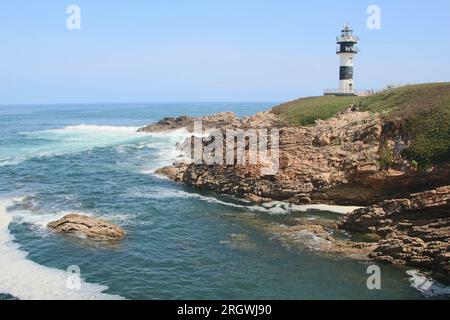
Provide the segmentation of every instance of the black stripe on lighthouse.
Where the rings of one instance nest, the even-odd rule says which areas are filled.
[[[353,67],[347,66],[341,66],[340,69],[340,80],[346,80],[353,79]]]

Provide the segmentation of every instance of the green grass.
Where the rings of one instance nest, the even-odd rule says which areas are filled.
[[[360,99],[364,108],[361,109],[376,112],[391,113],[391,117],[398,116],[410,118],[419,116],[423,112],[427,112],[433,109],[448,106],[450,102],[450,83],[431,83],[429,84],[409,85],[389,90],[367,97]]]
[[[360,109],[382,114],[386,122],[403,122],[407,134],[411,139],[411,145],[403,152],[407,158],[417,163],[419,167],[426,168],[433,164],[450,161],[450,83],[433,83],[429,84],[411,85],[384,91],[368,97],[344,97],[328,96],[304,98],[293,101],[275,107],[270,111],[276,114],[288,124],[306,126],[313,125],[317,119],[327,119],[346,109],[349,105],[359,103]]]
[[[293,101],[285,103],[273,108],[271,111],[281,117],[286,122],[291,125],[297,125],[306,126],[313,125],[317,119],[325,120],[333,116],[337,113],[345,109],[350,105],[358,102],[361,98],[355,97],[320,96],[322,97],[313,97],[303,98]]]

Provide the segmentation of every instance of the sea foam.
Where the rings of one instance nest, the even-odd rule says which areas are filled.
[[[417,270],[408,270],[407,273],[409,277],[409,281],[412,287],[419,291],[421,294],[428,298],[433,297],[450,297],[450,287],[437,282],[424,274]]]
[[[233,202],[223,201],[211,196],[207,196],[196,193],[187,192],[182,190],[164,188],[160,187],[144,190],[136,187],[129,189],[128,196],[133,197],[152,198],[156,199],[171,198],[194,198],[205,202],[218,204],[231,207],[239,208],[254,212],[260,212],[268,214],[287,214],[295,212],[322,211],[335,212],[333,213],[344,214],[349,213],[361,207],[353,206],[343,206],[319,204],[301,205],[295,205],[280,201],[272,201],[261,205],[243,204]]]
[[[20,199],[16,198],[0,200],[0,293],[6,293],[23,300],[36,299],[68,299],[72,300],[85,299],[122,299],[121,296],[102,293],[109,288],[99,284],[88,283],[82,280],[80,289],[71,289],[67,284],[69,274],[63,270],[42,266],[26,258],[28,254],[20,249],[19,245],[14,242],[14,238],[10,233],[8,227],[12,220],[12,216],[7,212],[8,208],[14,205]]]
[[[137,132],[138,127],[113,126],[95,125],[85,125],[81,124],[62,128],[53,129],[38,131],[25,132],[19,133],[25,138],[24,142],[20,147],[0,149],[0,166],[11,165],[18,164],[28,159],[37,158],[59,156],[81,152],[103,147],[113,146],[130,143],[137,143],[150,137],[144,133]],[[32,141],[29,145],[26,141]]]

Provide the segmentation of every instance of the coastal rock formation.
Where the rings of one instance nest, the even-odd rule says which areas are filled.
[[[426,172],[416,170],[407,164],[401,164],[395,169],[384,170],[382,160],[383,149],[387,143],[393,143],[380,115],[367,112],[360,112],[352,107],[327,121],[318,120],[314,127],[298,127],[280,126],[279,156],[279,169],[276,175],[265,175],[261,163],[254,165],[234,165],[177,163],[175,167],[162,168],[156,172],[165,175],[174,180],[196,188],[234,195],[248,199],[266,199],[287,201],[298,204],[317,203],[352,205],[369,205],[387,198],[403,197],[409,192],[421,191],[426,186],[437,186],[450,179],[450,172],[447,168]],[[233,118],[233,123],[245,123],[244,128],[253,124],[258,127],[281,125],[272,115],[263,120],[267,112],[251,117],[239,120]],[[141,130],[160,130],[174,127],[172,122],[167,127],[157,123],[156,127],[147,127]],[[211,116],[209,120],[222,119],[222,116]],[[231,125],[229,121],[223,122],[225,126]],[[220,127],[219,122],[214,123]]]
[[[450,214],[449,199],[450,163],[445,159],[437,164],[419,168],[417,161],[404,158],[402,152],[411,142],[412,133],[406,130],[411,115],[404,111],[401,118],[392,116],[387,118],[380,113],[361,111],[361,104],[355,104],[325,120],[317,120],[310,126],[297,126],[284,124],[275,112],[266,112],[242,119],[227,113],[201,118],[206,124],[204,133],[213,128],[219,130],[222,137],[226,138],[228,128],[246,129],[250,128],[279,129],[279,167],[275,173],[266,174],[264,163],[250,164],[238,164],[237,157],[232,164],[196,164],[191,161],[179,162],[156,171],[172,180],[197,189],[232,195],[257,203],[281,201],[297,204],[330,204],[360,206],[368,206],[345,216],[338,226],[311,225],[303,222],[270,230],[270,234],[277,234],[285,240],[291,240],[305,247],[309,247],[308,236],[316,239],[313,250],[326,253],[339,254],[360,259],[369,258],[382,262],[415,266],[431,269],[449,275],[449,259]],[[165,131],[185,127],[192,132],[191,122],[198,118],[171,119],[140,129],[149,132]],[[372,237],[370,242],[355,242],[334,237],[336,229],[362,233]],[[196,137],[190,137],[180,146],[190,158]],[[244,160],[251,157],[250,139],[246,139]],[[202,146],[206,149],[208,142],[202,141]]]
[[[342,229],[355,232],[372,232],[382,237],[377,246],[369,256],[376,261],[430,268],[445,274],[450,274],[450,186],[444,186],[433,190],[413,194],[406,198],[386,200],[378,204],[356,210],[343,218],[339,226]]]
[[[194,132],[194,120],[201,121],[203,130],[223,129],[230,128],[248,128],[250,127],[255,128],[279,126],[283,125],[283,122],[274,115],[268,112],[262,112],[250,117],[239,118],[233,112],[223,112],[208,116],[197,117],[181,116],[175,118],[171,117],[167,117],[157,122],[139,129],[138,132],[163,132],[180,129],[185,129],[190,132]]]
[[[272,225],[266,229],[271,235],[280,240],[282,244],[287,244],[290,246],[305,248],[324,255],[341,256],[360,261],[369,260],[369,256],[378,245],[373,242],[356,242],[337,238],[333,236],[334,226],[330,226],[302,221],[297,224],[288,226],[286,225]]]
[[[124,230],[112,224],[96,218],[78,214],[69,214],[56,221],[50,222],[47,226],[55,231],[63,233],[72,233],[87,237],[94,240],[104,241],[107,240],[115,240],[122,239],[126,234]]]
[[[160,168],[155,171],[155,173],[168,178],[176,182],[180,182],[184,181],[184,175],[188,166],[187,164],[181,163],[179,164],[175,164],[171,166]]]
[[[240,125],[240,120],[234,113],[230,112],[224,112],[211,116],[196,117],[184,116],[180,116],[175,118],[167,117],[155,123],[139,129],[138,132],[162,132],[179,129],[185,128],[190,132],[194,132],[194,120],[201,120],[204,129],[210,129],[211,127],[215,127],[219,124],[222,126],[236,126]]]

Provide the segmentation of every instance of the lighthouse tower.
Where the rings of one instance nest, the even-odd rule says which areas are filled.
[[[339,87],[338,92],[334,94],[343,95],[355,95],[354,87],[353,76],[354,55],[360,52],[356,45],[359,41],[358,37],[353,35],[353,30],[350,28],[348,23],[346,23],[341,31],[341,35],[337,37],[337,47],[336,52],[340,57]]]

